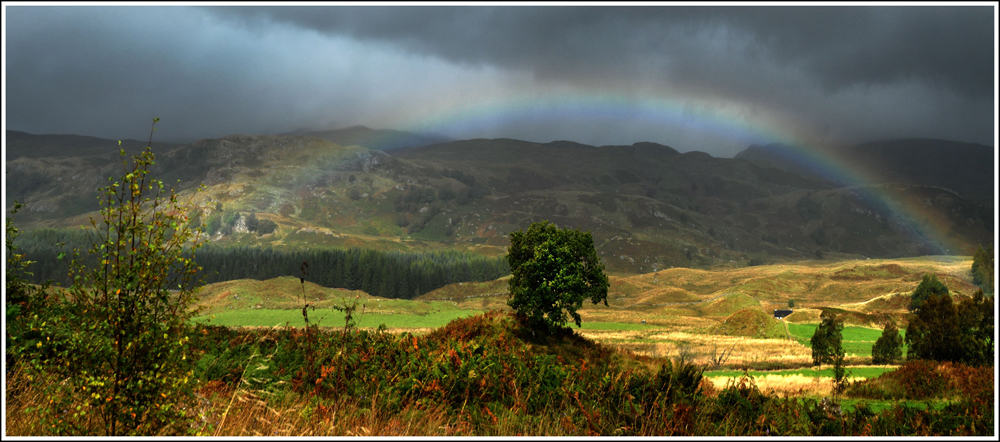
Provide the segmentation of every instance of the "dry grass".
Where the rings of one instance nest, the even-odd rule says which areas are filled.
[[[811,377],[799,374],[792,375],[770,375],[758,376],[754,378],[755,383],[762,392],[774,393],[780,396],[830,396],[833,391],[833,384],[831,378],[823,377]],[[733,380],[738,380],[739,377],[721,377],[706,377],[712,383],[714,388],[720,390],[726,387],[727,383]],[[860,377],[851,377],[850,382],[859,381],[865,379]]]
[[[5,418],[6,432],[5,436],[23,436],[44,434],[43,429],[39,424],[38,420],[33,418],[32,414],[25,409],[45,402],[45,394],[30,381],[20,368],[16,368],[11,372],[7,373],[6,382],[6,411]]]
[[[681,298],[689,296],[704,300],[726,293],[741,293],[755,298],[764,303],[770,303],[781,309],[789,299],[794,299],[799,307],[829,306],[834,304],[862,302],[891,293],[911,293],[925,273],[935,273],[946,283],[952,292],[968,295],[976,290],[969,280],[968,271],[972,261],[966,257],[922,257],[918,258],[855,260],[834,262],[822,261],[809,261],[801,263],[759,266],[733,269],[705,270],[678,268],[645,274],[612,278],[609,299],[615,299],[622,305],[641,303],[665,303],[680,302]]]
[[[268,398],[266,392],[241,390],[231,395],[215,393],[199,412],[200,420],[198,425],[193,429],[197,435],[230,437],[279,436],[449,436],[470,434],[469,428],[451,424],[443,406],[422,408],[410,407],[395,415],[388,415],[375,406],[378,399],[338,402],[334,401],[320,402],[291,393],[279,398],[272,397]]]
[[[761,339],[733,336],[724,336],[679,332],[649,331],[587,331],[577,332],[598,342],[611,344],[643,356],[677,358],[683,356],[699,364],[710,365],[713,356],[732,349],[731,356],[724,365],[730,367],[755,366],[766,363],[778,366],[796,367],[811,365],[811,350],[795,341],[780,339]]]

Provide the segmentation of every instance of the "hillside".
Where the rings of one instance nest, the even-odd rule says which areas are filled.
[[[21,157],[36,158],[66,156],[95,156],[111,154],[118,154],[120,148],[131,154],[138,153],[147,146],[148,142],[129,139],[121,140],[120,146],[116,140],[110,140],[94,137],[75,135],[38,135],[12,130],[6,130],[5,135],[6,148],[5,155],[5,160],[9,162]],[[164,151],[174,149],[181,144],[153,142],[152,147],[157,151]]]
[[[853,312],[849,323],[869,325],[882,319],[864,316],[874,312],[891,313],[898,321],[903,319],[909,296],[920,282],[924,274],[933,273],[946,285],[954,296],[967,297],[976,291],[968,273],[972,261],[959,257],[925,257],[884,260],[872,259],[862,260],[803,262],[728,269],[703,270],[679,268],[628,276],[613,276],[609,278],[608,307],[585,302],[580,312],[585,321],[647,322],[651,324],[682,324],[685,318],[703,319],[720,320],[745,308],[753,308],[767,313],[786,308],[789,300],[794,300],[796,312],[786,319],[791,322],[817,322],[821,309],[836,308],[838,313]],[[505,309],[507,297],[507,277],[490,282],[452,284],[414,298],[420,301],[448,301],[467,309]]]
[[[701,152],[683,153],[656,143],[598,147],[563,141],[542,144],[509,139],[455,141],[383,152],[356,145],[346,146],[315,137],[234,135],[180,146],[158,145],[156,175],[190,194],[201,182],[208,187],[193,200],[202,206],[201,220],[237,219],[230,229],[213,230],[211,241],[221,244],[280,247],[361,247],[401,251],[461,250],[494,256],[504,254],[508,233],[545,218],[565,227],[592,231],[600,255],[612,273],[643,273],[679,267],[693,268],[730,267],[808,259],[890,258],[938,254],[971,254],[977,244],[992,244],[992,215],[983,205],[942,187],[919,184],[887,184],[836,188],[821,177],[806,176],[771,165],[739,159],[714,158]],[[66,227],[84,224],[97,207],[96,189],[117,171],[113,154],[78,153],[68,148],[59,155],[7,158],[8,205],[16,198],[27,205],[17,219],[27,227]],[[7,140],[14,152],[30,151],[51,141],[49,137],[18,133]],[[242,220],[249,214],[277,223],[277,231],[265,235],[248,232]],[[896,208],[922,206],[919,218]],[[926,232],[947,234],[945,245]]]
[[[925,273],[934,273],[958,300],[971,295],[976,289],[968,281],[969,259],[946,257],[770,265],[709,271],[690,269],[675,269],[640,275],[610,277],[608,306],[584,302],[580,311],[584,327],[571,326],[584,337],[648,355],[677,355],[683,350],[704,363],[720,347],[736,349],[730,364],[772,362],[777,366],[807,366],[811,363],[808,342],[823,310],[842,316],[852,343],[848,352],[858,359],[868,356],[886,321],[891,320],[905,330],[909,297]],[[391,331],[423,333],[459,317],[467,317],[485,311],[507,311],[507,277],[485,282],[451,284],[410,300],[381,299],[359,291],[324,288],[289,276],[262,281],[245,279],[206,285],[199,293],[198,307],[202,309],[196,321],[219,325],[268,327],[282,325],[302,326],[302,292],[315,309],[309,311],[310,320],[324,327],[343,328],[344,315],[331,307],[357,302],[356,319],[358,326],[373,329],[384,323]],[[795,300],[794,312],[783,321],[772,319],[774,309],[786,309],[788,300]]]
[[[996,159],[993,148],[979,144],[927,139],[903,139],[870,142],[833,149],[827,153],[845,164],[862,171],[876,184],[903,184],[940,187],[952,190],[963,197],[984,206],[989,213],[993,211],[995,196],[993,190],[994,170]],[[797,150],[780,144],[772,144],[764,146],[752,146],[736,155],[737,158],[779,167],[788,170],[804,170],[812,174],[834,181],[842,178],[810,161]]]
[[[359,125],[340,129],[321,131],[303,131],[281,134],[279,135],[307,136],[319,138],[344,146],[360,146],[373,150],[385,151],[410,147],[440,143],[450,141],[447,137],[430,134],[424,134],[384,129],[373,129]]]

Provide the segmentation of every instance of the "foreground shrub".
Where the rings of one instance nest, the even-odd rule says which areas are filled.
[[[100,265],[88,268],[75,249],[70,275],[74,282],[68,293],[62,292],[42,311],[33,311],[27,326],[39,336],[34,350],[20,357],[27,366],[28,379],[45,387],[49,401],[28,411],[36,414],[54,434],[148,435],[179,432],[185,425],[180,405],[189,398],[193,359],[189,357],[187,328],[192,311],[195,264],[190,257],[200,244],[200,231],[188,229],[187,215],[193,207],[181,204],[173,190],[165,191],[162,182],[148,176],[155,159],[150,148],[128,160],[122,150],[122,175],[102,190],[100,220],[92,220],[90,255],[99,257]]]

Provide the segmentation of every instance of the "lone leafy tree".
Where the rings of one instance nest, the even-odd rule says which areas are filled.
[[[881,335],[872,348],[872,363],[878,365],[892,364],[902,358],[902,345],[903,341],[894,322],[890,320],[886,324]]]
[[[818,365],[826,363],[834,363],[839,359],[844,358],[844,350],[842,346],[842,337],[843,323],[836,315],[825,310],[821,315],[821,322],[815,331],[811,339],[813,365]]]
[[[567,313],[579,328],[582,319],[577,312],[585,298],[596,304],[603,301],[607,305],[608,278],[604,273],[604,265],[597,256],[591,233],[559,228],[547,221],[533,223],[526,231],[518,230],[510,234],[510,246],[507,257],[512,274],[509,284],[510,298],[507,303],[518,313],[525,316],[530,324],[543,327],[547,330],[564,326],[567,321]]]

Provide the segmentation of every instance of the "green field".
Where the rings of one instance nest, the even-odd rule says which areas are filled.
[[[440,308],[451,304],[440,302],[433,302],[438,308],[424,313],[397,313],[393,314],[377,313],[354,314],[357,326],[363,328],[375,328],[384,323],[388,328],[435,328],[443,326],[455,319],[480,314],[482,310],[470,310],[455,308]],[[212,325],[233,326],[268,327],[289,325],[299,327],[304,325],[300,309],[241,309],[218,312],[193,318],[194,322]],[[613,322],[583,322],[580,329],[585,330],[636,331],[660,328],[654,325]],[[310,321],[322,327],[342,327],[344,323],[344,313],[330,309],[318,309],[309,312]],[[382,302],[383,307],[409,307],[431,304],[408,301],[391,300]],[[570,328],[577,329],[576,324],[569,324]]]
[[[807,377],[825,377],[830,378],[834,377],[832,366],[820,369],[818,368],[810,368],[790,370],[759,371],[753,370],[749,371],[748,374],[755,377],[767,375],[775,375],[784,376],[801,375]],[[848,368],[850,377],[855,377],[872,378],[877,377],[886,372],[895,370],[895,367],[889,367],[873,366],[871,367],[852,367]],[[703,376],[710,377],[740,377],[745,372],[738,370],[718,370],[716,371],[706,371]]]
[[[263,309],[225,311],[210,315],[195,317],[193,321],[210,325],[235,326],[268,327],[289,325],[299,327],[304,325],[301,310]],[[422,314],[392,314],[370,313],[355,316],[356,326],[363,328],[375,328],[382,324],[390,328],[435,328],[440,327],[455,319],[479,314],[483,311],[454,309]],[[310,312],[310,321],[323,327],[343,327],[345,322],[343,313],[330,309],[324,309]]]
[[[883,330],[862,327],[850,326],[845,326],[842,332],[843,346],[846,354],[860,356],[871,356],[871,350],[875,343],[881,336]],[[811,339],[818,325],[819,324],[802,324],[788,323],[788,330],[792,337],[805,346],[811,348]],[[905,329],[899,330],[901,336],[905,339]],[[906,356],[906,347],[904,344],[902,355]]]

